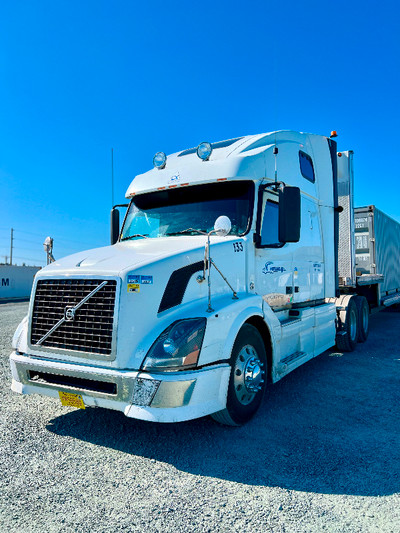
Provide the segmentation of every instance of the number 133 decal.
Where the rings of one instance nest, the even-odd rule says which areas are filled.
[[[242,252],[244,250],[242,242],[234,242],[233,245],[234,252]]]

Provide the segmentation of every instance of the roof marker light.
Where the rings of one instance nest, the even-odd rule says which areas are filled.
[[[167,158],[166,154],[163,152],[157,152],[153,158],[153,163],[154,167],[159,169],[160,170],[164,168],[165,168],[166,164]]]
[[[211,155],[212,151],[212,145],[208,142],[203,142],[198,145],[197,149],[197,153],[198,157],[204,161],[207,161]]]
[[[334,138],[338,136],[337,131],[334,130],[332,131],[331,132],[330,138]]]

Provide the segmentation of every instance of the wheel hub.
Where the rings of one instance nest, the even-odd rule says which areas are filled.
[[[237,358],[234,369],[234,387],[236,396],[239,402],[243,405],[247,405],[251,403],[257,393],[262,390],[264,381],[263,377],[265,373],[263,369],[263,364],[260,360],[254,347],[250,345],[246,345],[240,351]]]
[[[251,393],[256,393],[259,389],[260,384],[261,386],[262,375],[261,362],[253,356],[252,358],[247,361],[244,372],[244,383],[247,390]]]

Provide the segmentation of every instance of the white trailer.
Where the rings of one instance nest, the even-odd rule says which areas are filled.
[[[118,208],[112,210],[111,246],[79,253],[51,263],[36,276],[28,315],[15,332],[11,361],[14,392],[59,397],[63,403],[79,407],[96,406],[120,410],[130,417],[161,422],[175,422],[211,415],[222,424],[241,425],[256,413],[267,387],[307,361],[335,345],[348,351],[367,338],[369,309],[365,292],[360,295],[356,269],[352,199],[352,152],[337,153],[335,140],[323,136],[289,131],[280,131],[198,146],[166,157],[164,153],[155,154],[153,169],[134,178],[126,193],[129,203],[120,233]],[[371,287],[380,281],[372,277],[364,287]]]

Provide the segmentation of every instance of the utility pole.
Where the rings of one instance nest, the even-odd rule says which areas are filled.
[[[13,228],[11,228],[11,232],[10,247],[10,266],[12,266],[12,262],[13,246],[13,230],[14,232]]]

